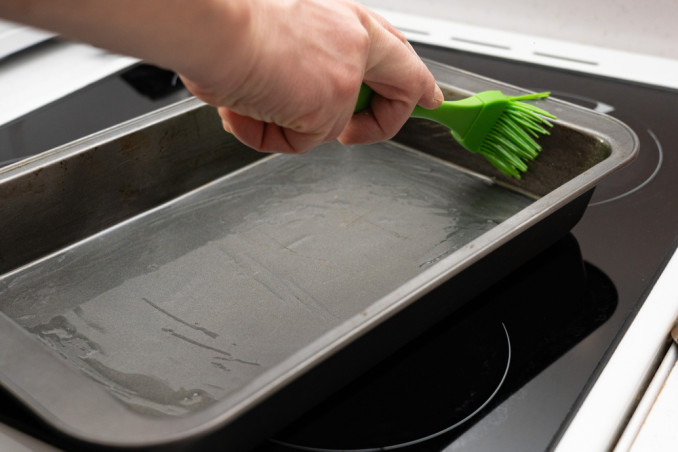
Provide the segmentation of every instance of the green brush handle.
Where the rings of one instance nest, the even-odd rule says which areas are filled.
[[[358,97],[354,111],[354,113],[358,113],[368,108],[370,105],[371,100],[373,96],[373,90],[363,83],[360,88]]]
[[[430,110],[416,105],[410,116],[412,117],[429,119],[440,123],[448,127],[455,134],[464,135],[465,131],[470,127],[475,117],[474,113],[482,105],[482,101],[473,96],[459,101],[444,101],[438,108]],[[368,108],[374,93],[373,90],[366,85],[362,83],[360,90],[354,113],[358,113]]]
[[[450,101],[444,101],[438,108],[429,110],[416,105],[410,117],[430,119],[446,126],[455,134],[463,136],[475,120],[476,114],[480,108],[486,108],[494,102],[504,102],[510,98],[499,91],[485,91],[460,100]],[[372,89],[363,83],[360,88],[359,94],[354,113],[358,113],[368,108],[374,93]],[[531,94],[515,97],[510,97],[511,101],[518,101],[545,98],[551,93],[545,92]],[[547,112],[536,109],[539,114],[555,119],[555,117]],[[499,108],[503,109],[503,104]],[[502,112],[498,108],[498,113]]]
[[[368,108],[372,99],[374,92],[370,87],[363,83],[360,88],[359,94],[354,113],[358,113]],[[413,114],[421,114],[427,116],[420,116],[435,120],[435,118],[428,117],[431,115],[436,116],[436,114],[430,112],[434,112],[437,110],[427,110],[420,107],[416,106]]]

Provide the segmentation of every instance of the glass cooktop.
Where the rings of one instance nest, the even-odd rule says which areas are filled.
[[[637,161],[600,183],[580,223],[564,238],[474,300],[383,361],[270,438],[262,438],[256,452],[304,450],[331,451],[335,450],[474,451],[543,451],[553,447],[629,318],[638,308],[678,235],[678,195],[674,183],[678,168],[678,156],[667,151],[678,135],[670,120],[678,105],[678,92],[450,50],[414,44],[421,56],[530,89],[551,91],[553,96],[615,116],[633,128],[642,143]],[[0,128],[0,167],[188,96],[171,73],[140,65]],[[0,420],[48,442],[68,449],[70,441],[43,425],[7,394],[0,391]],[[92,105],[107,105],[106,109],[83,108]],[[77,111],[95,112],[84,118]]]

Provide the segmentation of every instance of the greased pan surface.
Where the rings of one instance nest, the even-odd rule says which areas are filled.
[[[208,435],[231,431],[225,438],[266,434],[267,427],[245,415],[293,386],[294,382],[367,333],[378,330],[400,311],[414,304],[427,292],[508,249],[515,239],[539,233],[534,243],[554,241],[569,230],[586,207],[580,201],[601,178],[632,160],[638,146],[633,132],[613,119],[551,99],[545,107],[561,118],[546,144],[544,155],[520,183],[503,179],[481,160],[455,146],[448,133],[428,123],[412,120],[394,141],[367,146],[325,145],[304,156],[263,156],[245,148],[221,129],[214,110],[192,99],[0,171],[0,209],[4,222],[0,284],[0,383],[46,421],[74,438],[98,445],[147,447],[190,443]],[[430,62],[432,70],[450,98],[485,89],[520,90]],[[574,205],[567,222],[547,220]],[[505,265],[515,265],[540,249],[537,245]],[[271,405],[271,413],[285,416],[284,408]]]

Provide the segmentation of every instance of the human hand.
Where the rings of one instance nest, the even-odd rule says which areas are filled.
[[[390,138],[401,128],[416,104],[429,108],[436,108],[444,98],[433,77],[401,33],[374,12],[349,0],[297,0],[291,1],[269,0],[249,0],[243,35],[238,39],[239,50],[228,49],[229,61],[214,61],[201,69],[199,63],[191,68],[191,73],[182,75],[182,79],[189,90],[208,103],[217,107],[225,129],[252,148],[267,152],[304,153],[319,144],[337,139],[345,144],[374,142]],[[375,91],[370,108],[353,116],[360,85],[363,81]],[[218,59],[218,52],[211,57]]]
[[[0,16],[54,31],[114,51],[134,56],[176,71],[193,94],[218,108],[225,128],[246,144],[261,151],[301,153],[321,143],[337,139],[344,143],[372,142],[390,138],[400,129],[417,103],[425,108],[437,108],[443,97],[432,76],[401,33],[372,11],[350,0],[161,0],[103,2],[96,0],[8,0],[0,3]],[[375,91],[370,109],[353,116],[360,85],[363,81]]]

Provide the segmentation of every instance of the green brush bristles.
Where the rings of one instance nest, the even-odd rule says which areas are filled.
[[[556,119],[554,116],[542,109],[520,101],[547,97],[550,93],[546,92],[517,97],[507,98],[505,109],[485,138],[477,152],[482,154],[496,167],[505,174],[519,179],[522,172],[526,171],[528,167],[527,163],[535,159],[541,150],[541,146],[534,140],[541,135],[548,135],[549,131],[545,128],[553,126],[545,117]]]

